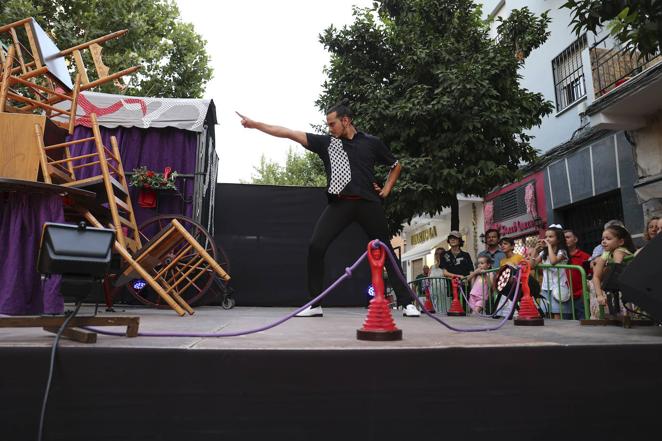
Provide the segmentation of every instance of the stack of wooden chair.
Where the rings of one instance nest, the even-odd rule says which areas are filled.
[[[101,60],[99,43],[123,35],[124,30],[63,51],[58,50],[31,17],[0,28],[0,36],[8,35],[7,49],[0,48],[0,131],[5,127],[14,127],[25,139],[28,128],[32,135],[35,164],[25,164],[27,175],[48,183],[94,191],[98,196],[92,205],[71,207],[93,226],[112,228],[116,233],[115,251],[124,263],[124,268],[116,283],[125,283],[141,277],[178,315],[193,314],[193,310],[183,297],[183,293],[193,285],[197,279],[210,272],[227,281],[229,276],[203,247],[177,220],[173,220],[147,242],[143,243],[138,229],[116,138],[110,137],[110,147],[103,141],[96,115],[90,115],[92,137],[71,140],[75,125],[77,105],[80,92],[110,81],[117,82],[121,76],[137,71],[137,66],[111,75]],[[54,62],[45,63],[43,58],[44,46],[61,59],[72,55],[77,71],[74,82],[67,78]],[[91,50],[98,79],[90,81],[81,54],[81,50]],[[76,146],[93,141],[94,151],[83,152]],[[28,45],[22,43],[18,32],[23,32]],[[65,101],[69,106],[54,106]]]

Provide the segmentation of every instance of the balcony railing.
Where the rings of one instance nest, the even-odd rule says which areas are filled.
[[[597,42],[590,48],[590,57],[592,69],[592,74],[595,96],[597,98],[616,88],[638,74],[658,63],[662,61],[662,57],[659,50],[654,54],[643,56],[638,52],[623,48],[613,47],[608,35]]]

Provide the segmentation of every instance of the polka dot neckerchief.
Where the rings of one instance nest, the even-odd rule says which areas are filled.
[[[351,180],[351,171],[348,156],[343,148],[342,141],[338,138],[332,138],[328,148],[331,170],[331,177],[328,192],[331,194],[339,194]]]

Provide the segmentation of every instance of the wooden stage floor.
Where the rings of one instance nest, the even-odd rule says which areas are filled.
[[[426,349],[498,347],[634,345],[662,345],[662,326],[644,326],[627,329],[615,326],[581,326],[578,321],[546,320],[543,327],[530,327],[516,326],[510,321],[497,331],[471,333],[453,332],[423,314],[420,318],[405,318],[400,311],[393,311],[396,324],[403,332],[403,340],[394,342],[370,342],[356,340],[356,329],[361,327],[367,313],[366,308],[324,308],[325,316],[321,318],[294,318],[274,328],[259,333],[236,337],[213,338],[209,337],[141,337],[132,338],[100,335],[96,344],[85,344],[63,339],[60,344],[64,347],[128,348],[213,349],[225,349],[351,350],[362,349]],[[99,312],[103,316],[140,316],[140,332],[217,333],[252,329],[266,325],[283,317],[294,309],[261,307],[238,307],[228,310],[210,306],[196,308],[196,315],[179,317],[171,311],[118,305],[115,313]],[[37,328],[12,328],[0,330],[0,347],[46,347],[52,344],[54,335]],[[442,319],[457,327],[495,326],[498,320],[475,317],[447,317]],[[78,315],[92,315],[93,306],[84,305]],[[102,328],[121,332],[122,328]]]

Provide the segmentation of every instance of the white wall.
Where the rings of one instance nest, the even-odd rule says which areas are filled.
[[[497,15],[506,18],[512,9],[519,9],[527,6],[534,14],[539,15],[548,10],[551,21],[548,28],[551,33],[545,43],[529,55],[520,71],[522,78],[520,82],[521,86],[531,91],[541,93],[556,106],[552,60],[567,48],[577,38],[570,25],[571,10],[558,8],[564,4],[566,0],[506,0],[504,6]],[[557,113],[555,109],[550,115],[544,118],[540,127],[534,127],[528,133],[536,138],[531,141],[532,145],[542,153],[564,142],[568,141],[581,124],[577,103]],[[585,82],[587,93],[586,97],[583,101],[588,105],[593,99],[593,91],[588,53],[588,48],[583,53]],[[488,0],[481,2],[483,6],[483,14],[486,18],[498,3],[498,0]],[[589,48],[593,43],[594,37],[589,34],[588,41]]]
[[[406,244],[405,248],[405,252],[412,248],[411,241],[411,236],[428,228],[435,226],[437,230],[438,236],[423,243],[413,246],[426,246],[430,248],[430,253],[423,257],[425,265],[434,265],[434,251],[433,247],[440,242],[442,247],[447,249],[448,245],[446,239],[450,231],[450,210],[445,210],[433,218],[425,217],[417,217],[411,220],[415,226],[405,226],[401,234],[405,239]],[[480,201],[462,201],[459,208],[460,224],[460,231],[465,239],[465,243],[463,249],[469,253],[475,264],[476,258],[475,248],[479,253],[484,248],[484,244],[479,239],[480,234],[484,233],[484,226],[483,203]],[[411,280],[417,275],[412,273],[412,265],[408,264],[405,272],[408,280]],[[474,226],[474,211],[472,208],[472,203],[475,207],[476,217]]]

